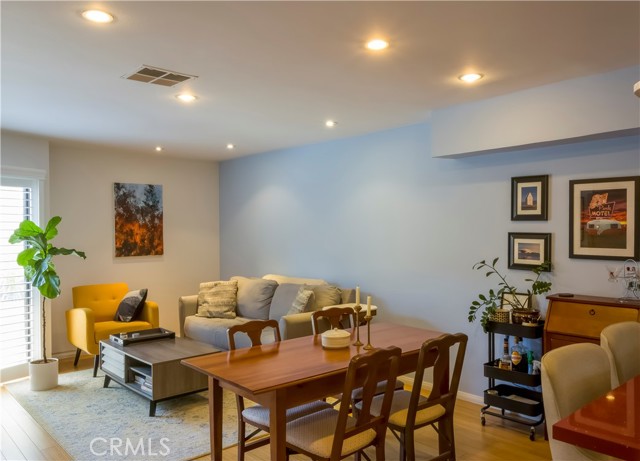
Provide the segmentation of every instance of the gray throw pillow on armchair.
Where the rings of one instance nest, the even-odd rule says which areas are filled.
[[[128,292],[121,301],[114,317],[114,321],[126,322],[130,322],[136,319],[141,313],[147,298],[147,289],[141,289]]]

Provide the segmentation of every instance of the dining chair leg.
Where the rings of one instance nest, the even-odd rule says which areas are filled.
[[[414,433],[414,429],[410,430],[407,430],[403,432],[404,459],[408,461],[415,461],[415,452]]]
[[[93,377],[95,377],[97,376],[97,372],[99,365],[100,360],[100,356],[99,355],[95,355],[94,358]]]
[[[400,443],[400,446],[398,452],[400,456],[400,461],[406,461],[407,459],[407,450],[405,449],[406,443],[404,435],[405,431],[400,431],[396,436],[396,437]]]
[[[443,424],[445,432],[445,436],[449,445],[448,444],[447,450],[449,454],[449,458],[451,461],[455,461],[456,457],[455,450],[454,429],[453,420],[449,418]]]
[[[82,350],[78,348],[76,351],[75,358],[73,364],[74,367],[78,367],[77,366]]]
[[[376,446],[376,461],[384,461],[385,459],[385,445],[383,441],[380,441]]]

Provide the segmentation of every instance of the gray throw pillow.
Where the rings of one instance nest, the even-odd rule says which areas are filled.
[[[310,299],[314,294],[312,290],[307,289],[306,290],[304,286],[300,287],[292,304],[286,315],[302,313],[307,311]]]
[[[116,312],[114,319],[115,321],[126,322],[130,322],[136,319],[140,314],[145,303],[148,290],[146,289],[141,289],[128,292],[121,301]]]
[[[293,304],[300,288],[305,286],[301,284],[289,283],[283,283],[278,285],[273,297],[269,313],[269,319],[274,319],[279,321],[282,316],[287,315]],[[312,298],[308,303],[312,303]],[[310,311],[310,306],[306,309]]]
[[[304,288],[314,292],[314,299],[313,304],[309,310],[314,311],[322,309],[323,307],[341,304],[342,296],[342,290],[336,286],[326,285],[304,285]]]
[[[238,283],[236,314],[240,317],[263,320],[269,319],[269,310],[274,293],[278,285],[276,281],[257,278],[251,278],[236,276],[230,278]]]
[[[198,308],[196,316],[214,318],[223,318],[232,319],[236,317],[237,293],[237,281],[218,281],[201,283],[198,298]]]

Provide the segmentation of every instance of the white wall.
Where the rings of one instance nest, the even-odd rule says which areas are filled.
[[[48,171],[49,167],[49,142],[43,139],[27,136],[13,132],[2,130],[1,135],[0,164],[2,169],[9,168],[36,169]]]
[[[360,285],[364,296],[371,294],[383,320],[451,332],[462,331],[471,337],[460,389],[480,396],[487,385],[481,366],[487,359],[486,336],[479,325],[467,323],[468,307],[478,294],[498,285],[471,267],[476,261],[498,257],[510,281],[519,287],[530,272],[506,269],[508,232],[543,232],[552,234],[553,292],[568,292],[615,297],[623,295],[622,285],[608,283],[606,266],[622,262],[569,259],[568,236],[569,179],[640,175],[640,138],[636,136],[456,159],[433,158],[430,151],[431,139],[429,124],[405,127],[364,136],[223,162],[220,168],[221,276],[260,275],[271,272],[297,276],[323,278],[343,286]],[[510,221],[510,183],[513,176],[550,174],[549,221]],[[546,309],[544,297],[537,302]]]
[[[62,283],[62,295],[53,302],[53,352],[58,354],[73,350],[67,341],[64,312],[72,306],[71,287],[79,285],[125,281],[131,289],[149,288],[148,298],[159,303],[161,326],[179,332],[177,309],[179,296],[197,293],[199,282],[219,278],[218,165],[213,162],[168,159],[161,156],[134,156],[115,151],[62,148],[52,148],[50,153],[51,215],[60,215],[62,219],[56,241],[57,245],[86,251],[87,260],[74,257],[61,257],[55,261]],[[114,258],[114,237],[113,182],[163,185],[164,211],[164,256]]]

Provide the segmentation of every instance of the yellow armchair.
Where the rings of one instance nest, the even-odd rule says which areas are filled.
[[[96,376],[99,363],[99,341],[108,339],[111,334],[142,330],[159,327],[159,312],[157,303],[147,300],[138,319],[130,322],[114,321],[115,314],[122,299],[129,291],[127,283],[114,283],[72,287],[73,308],[66,312],[67,337],[70,343],[77,348],[74,363],[76,367],[82,351],[94,356],[94,365],[93,376]]]

